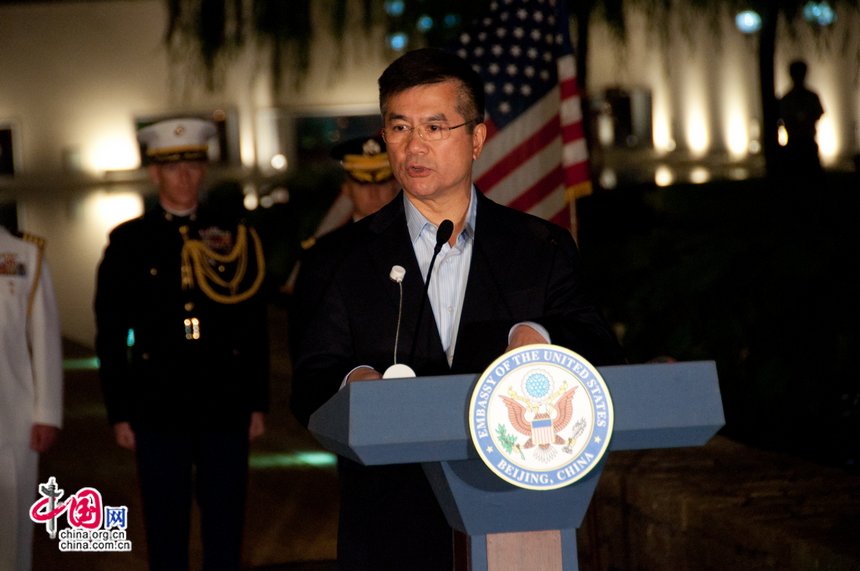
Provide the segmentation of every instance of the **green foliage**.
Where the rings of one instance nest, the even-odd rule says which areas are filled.
[[[513,447],[516,443],[516,438],[514,435],[507,433],[506,427],[502,424],[498,424],[496,432],[499,441],[508,453],[511,452]]]
[[[270,56],[270,71],[277,91],[286,71],[294,71],[298,83],[308,71],[310,60],[310,48],[314,38],[314,25],[311,0],[165,0],[168,8],[166,43],[177,59],[195,58],[209,90],[220,86],[224,67],[249,39]],[[390,32],[403,31],[410,37],[406,49],[429,45],[441,46],[453,41],[465,25],[487,10],[488,0],[463,3],[459,0],[405,1],[403,13],[394,17],[386,13],[383,0],[364,0],[360,3],[343,0],[325,0],[324,13],[329,14],[327,25],[335,39],[341,43],[347,33],[369,32],[373,26],[382,25]],[[358,10],[362,26],[347,31],[350,10]],[[418,20],[426,17],[432,18],[433,26],[425,31],[418,31]],[[324,3],[317,0],[314,5]]]
[[[496,431],[497,437],[499,441],[502,445],[505,450],[510,454],[516,444],[516,438],[513,434],[509,434],[503,424],[498,424]]]

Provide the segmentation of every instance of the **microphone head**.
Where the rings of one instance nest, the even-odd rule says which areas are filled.
[[[438,252],[441,248],[443,244],[449,240],[453,232],[454,226],[452,221],[448,219],[444,219],[439,225],[436,236],[436,251]]]
[[[389,275],[391,280],[397,283],[401,283],[405,275],[406,271],[402,266],[398,265],[394,265],[391,269]]]

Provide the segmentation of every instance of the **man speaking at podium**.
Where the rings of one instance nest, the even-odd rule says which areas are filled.
[[[483,82],[466,61],[442,51],[427,47],[407,53],[391,64],[379,78],[380,105],[390,164],[403,192],[378,212],[350,226],[351,238],[310,324],[296,358],[291,406],[298,419],[307,425],[309,416],[346,383],[379,379],[392,364],[408,366],[418,377],[481,372],[504,351],[531,343],[552,343],[575,350],[597,366],[623,362],[620,348],[602,316],[584,291],[578,252],[570,233],[550,222],[491,202],[472,185],[472,164],[480,155],[485,139]],[[343,569],[452,569],[452,533],[419,464],[365,467],[340,458],[341,502],[337,559]]]

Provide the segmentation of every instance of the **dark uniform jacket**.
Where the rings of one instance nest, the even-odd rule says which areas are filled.
[[[269,366],[266,306],[261,292],[238,304],[213,301],[201,288],[196,276],[192,288],[183,288],[182,267],[183,238],[180,229],[186,226],[189,238],[201,240],[221,254],[229,254],[238,237],[238,223],[210,218],[202,208],[192,217],[175,217],[157,206],[138,218],[121,224],[112,231],[98,271],[95,305],[97,331],[96,348],[108,418],[111,424],[128,420],[134,426],[170,429],[247,427],[251,411],[267,411]],[[259,274],[253,241],[248,235],[245,276],[236,289],[241,292]],[[235,274],[237,262],[216,263],[206,262],[220,277],[229,281]],[[230,292],[216,285],[213,289],[221,294]]]
[[[369,365],[381,372],[391,365],[399,302],[399,286],[388,278],[393,264],[405,267],[403,316],[400,334],[401,361],[411,366],[419,377],[480,372],[506,350],[509,329],[518,322],[533,321],[546,327],[554,343],[575,350],[596,365],[620,363],[624,360],[614,335],[585,290],[576,243],[567,231],[551,223],[495,203],[478,193],[473,252],[452,366],[448,364],[431,311],[425,311],[420,326],[417,322],[424,285],[407,228],[402,195],[371,216],[349,226],[336,240],[341,251],[335,268],[318,273],[327,276],[319,308],[310,317],[296,362],[291,405],[298,419],[306,424],[310,415],[337,391],[346,374],[358,365]],[[347,568],[450,568],[450,535],[419,465],[362,467],[345,459],[342,463],[343,488],[338,553]],[[417,335],[415,355],[410,362],[405,356]]]

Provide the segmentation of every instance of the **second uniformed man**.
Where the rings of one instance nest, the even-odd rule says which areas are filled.
[[[261,292],[264,273],[262,249],[255,232],[237,219],[215,218],[197,203],[207,166],[207,141],[216,134],[213,123],[192,117],[158,122],[137,133],[150,161],[147,172],[158,189],[158,204],[140,217],[119,225],[112,231],[98,271],[95,305],[97,329],[96,346],[107,413],[118,444],[136,453],[151,569],[187,569],[189,564],[189,532],[193,489],[200,510],[204,569],[238,569],[240,565],[248,464],[249,442],[264,433],[264,414],[268,406],[269,365],[266,305]]]

